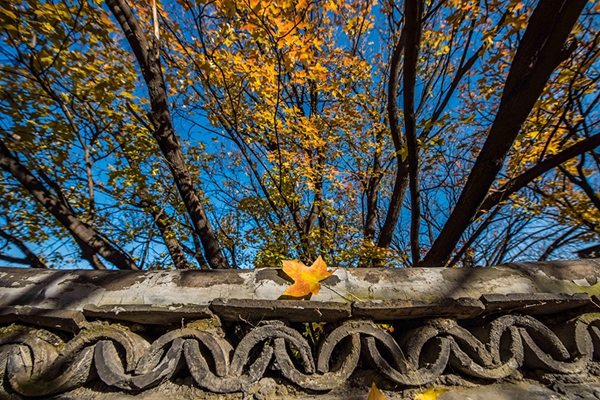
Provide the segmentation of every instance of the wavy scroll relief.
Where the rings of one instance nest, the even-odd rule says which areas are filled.
[[[430,320],[422,326],[393,336],[370,321],[352,320],[342,323],[322,339],[315,357],[308,342],[300,333],[281,322],[275,321],[251,329],[234,348],[227,340],[210,332],[187,328],[171,331],[150,344],[142,337],[120,326],[91,325],[65,344],[49,331],[14,325],[0,330],[0,395],[5,389],[26,396],[44,396],[74,389],[97,377],[106,384],[124,391],[142,391],[171,378],[183,368],[187,369],[199,387],[215,393],[247,391],[250,385],[262,378],[270,365],[281,370],[282,375],[302,388],[320,391],[330,390],[344,382],[357,367],[361,353],[379,373],[395,383],[410,386],[427,384],[439,377],[449,367],[470,376],[495,380],[509,376],[520,368],[532,368],[560,374],[575,374],[585,372],[593,358],[600,358],[600,317],[585,316],[551,329],[532,317],[506,314],[481,327],[466,329],[449,319]]]

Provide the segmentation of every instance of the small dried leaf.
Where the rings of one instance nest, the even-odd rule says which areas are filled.
[[[372,385],[371,389],[368,396],[367,400],[387,400],[387,399],[380,390],[376,387],[375,382],[373,382]]]
[[[449,390],[445,389],[441,389],[431,388],[426,391],[422,393],[418,394],[415,395],[414,400],[437,400],[438,395],[439,395]]]

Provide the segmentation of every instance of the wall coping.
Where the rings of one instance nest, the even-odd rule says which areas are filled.
[[[580,260],[538,263],[512,263],[501,266],[466,269],[339,269],[323,283],[319,295],[300,300],[280,296],[292,282],[278,269],[216,271],[120,271],[0,269],[0,398],[15,396],[81,396],[84,390],[93,399],[108,390],[124,396],[143,392],[172,395],[171,391],[183,391],[193,397],[239,393],[244,398],[277,398],[276,394],[287,393],[283,398],[327,397],[344,389],[347,396],[351,382],[361,381],[360,391],[376,380],[390,398],[405,398],[426,387],[460,387],[525,382],[543,390],[551,382],[586,387],[600,382],[600,260]]]
[[[53,309],[81,310],[88,305],[103,306],[120,304],[166,306],[177,304],[209,305],[213,299],[278,300],[291,282],[279,268],[268,268],[248,270],[164,270],[144,271],[44,270],[0,267],[0,306],[31,306]],[[544,293],[565,294],[586,293],[592,295],[600,295],[600,260],[578,260],[540,263],[510,263],[502,266],[469,268],[389,268],[383,269],[361,268],[337,269],[332,276],[321,282],[325,284],[319,294],[311,297],[310,301],[350,303],[359,299],[363,301],[396,300],[434,302],[449,298],[465,298],[478,299],[485,294],[523,294]]]

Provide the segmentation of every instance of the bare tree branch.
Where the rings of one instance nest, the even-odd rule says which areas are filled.
[[[41,205],[49,212],[68,230],[78,243],[83,243],[90,249],[104,258],[120,269],[130,269],[137,270],[135,263],[128,255],[120,251],[114,247],[108,242],[91,227],[79,219],[73,212],[68,205],[66,205],[56,196],[49,191],[26,167],[21,164],[17,158],[13,156],[0,138],[0,167],[17,179],[25,189],[29,191],[39,204]],[[82,248],[85,257],[85,248]]]
[[[420,218],[419,161],[419,147],[417,141],[415,107],[415,87],[417,75],[417,65],[419,52],[421,31],[421,19],[423,11],[423,0],[405,0],[405,25],[406,37],[404,63],[403,86],[404,112],[404,119],[407,150],[407,157],[409,168],[409,181],[411,205],[411,220],[410,237],[412,261],[413,266],[418,266],[420,259],[420,247],[419,243],[420,229]]]
[[[543,90],[551,74],[559,64],[575,50],[574,44],[564,47],[570,33],[587,2],[586,0],[562,0],[560,1],[545,1],[538,3],[531,17],[527,28],[520,43],[510,69],[503,92],[498,111],[487,138],[464,187],[454,209],[437,239],[420,265],[430,267],[440,267],[446,264],[462,234],[474,218],[503,165],[506,157],[523,124]]]
[[[227,260],[222,253],[215,235],[195,188],[182,151],[173,127],[171,115],[169,110],[166,87],[161,68],[157,42],[152,49],[145,33],[140,27],[133,13],[124,0],[105,0],[108,6],[120,25],[134,53],[142,72],[143,77],[148,88],[151,104],[151,111],[148,116],[154,128],[153,134],[166,160],[194,227],[202,243],[209,265],[213,268],[221,269],[229,267]]]
[[[33,268],[48,269],[44,262],[20,239],[10,234],[2,229],[0,229],[0,236],[8,242],[16,247],[25,254],[25,258],[20,258],[3,255],[0,255],[0,259],[9,262],[28,265]]]
[[[390,75],[388,85],[388,94],[387,105],[388,119],[396,156],[397,168],[393,191],[388,208],[384,224],[380,232],[377,247],[384,249],[388,249],[392,239],[400,213],[408,184],[408,161],[402,157],[404,146],[404,142],[401,133],[399,123],[397,102],[398,88],[398,80],[401,68],[400,61],[404,50],[405,40],[405,31],[404,28],[394,48],[390,66]],[[383,264],[384,260],[380,258],[374,260],[374,266],[380,266]]]

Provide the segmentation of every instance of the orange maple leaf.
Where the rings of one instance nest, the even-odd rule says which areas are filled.
[[[332,275],[335,270],[331,272],[327,272],[327,267],[320,255],[310,268],[298,261],[283,261],[283,271],[294,280],[294,284],[287,289],[283,294],[295,297],[302,297],[310,293],[317,295],[320,288],[320,281],[323,280]]]

